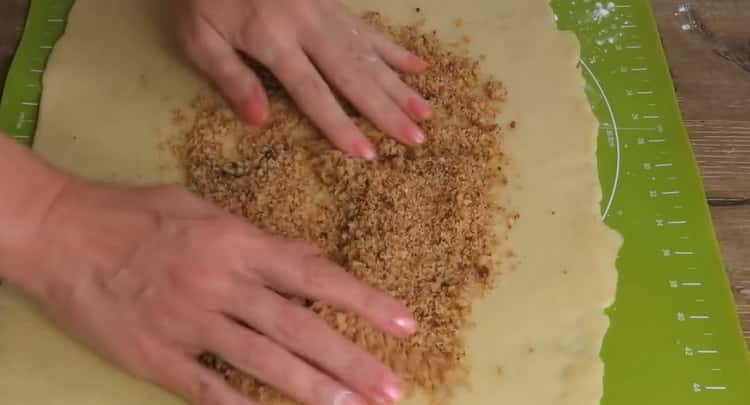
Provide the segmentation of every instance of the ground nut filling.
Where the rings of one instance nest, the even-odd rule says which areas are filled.
[[[320,303],[300,300],[347,337],[371,352],[395,370],[409,392],[417,389],[438,398],[447,398],[465,374],[463,332],[467,326],[473,300],[493,285],[500,241],[494,226],[500,215],[513,218],[495,203],[504,183],[501,143],[504,131],[511,131],[516,123],[500,125],[500,107],[508,95],[501,82],[481,76],[481,58],[472,58],[465,48],[468,39],[452,45],[441,42],[435,32],[425,30],[421,25],[390,26],[376,13],[367,14],[366,20],[430,63],[426,74],[403,77],[406,82],[429,100],[434,110],[434,118],[422,124],[428,142],[417,148],[404,146],[387,137],[347,104],[346,109],[359,128],[375,142],[379,155],[374,163],[350,157],[332,147],[294,105],[277,81],[267,71],[260,74],[269,93],[272,113],[268,122],[260,128],[246,127],[224,104],[207,97],[196,99],[189,114],[177,113],[176,118],[185,130],[174,146],[185,170],[187,185],[195,192],[267,230],[287,237],[304,239],[318,245],[334,260],[363,281],[389,292],[408,306],[420,326],[415,336],[403,341],[381,334],[356,317]],[[201,360],[221,373],[238,389],[266,404],[286,402],[284,396],[207,353]]]

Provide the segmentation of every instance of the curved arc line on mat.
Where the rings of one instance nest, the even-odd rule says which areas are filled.
[[[580,59],[579,60],[581,64],[589,74],[600,92],[606,105],[613,125],[613,130],[615,139],[616,153],[616,161],[615,174],[612,186],[607,203],[603,211],[602,216],[603,221],[608,216],[614,201],[615,196],[619,185],[621,165],[621,151],[619,131],[613,110],[608,98],[601,84],[584,60]]]

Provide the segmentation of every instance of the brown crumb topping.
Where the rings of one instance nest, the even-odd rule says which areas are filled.
[[[500,101],[504,101],[507,96],[507,91],[504,86],[503,83],[495,80],[489,80],[485,86],[485,90],[487,95],[490,99]]]
[[[380,153],[376,163],[349,157],[329,145],[296,107],[275,79],[266,71],[261,74],[269,93],[272,112],[270,120],[259,129],[246,126],[222,103],[202,96],[193,103],[194,121],[178,140],[175,150],[185,170],[188,187],[232,213],[242,216],[264,229],[291,238],[304,239],[321,247],[330,257],[360,279],[393,295],[409,307],[419,324],[419,331],[408,340],[398,340],[375,330],[355,316],[317,302],[307,302],[307,306],[344,335],[371,352],[399,373],[409,391],[420,389],[438,400],[448,398],[465,375],[465,346],[462,337],[471,312],[472,300],[491,288],[497,267],[499,238],[494,229],[504,211],[496,203],[497,188],[506,183],[502,172],[501,127],[496,124],[502,103],[508,95],[500,81],[482,79],[479,59],[471,56],[461,44],[450,46],[442,42],[434,31],[426,31],[421,25],[391,26],[377,13],[368,13],[364,19],[430,63],[427,73],[402,78],[432,103],[435,118],[421,125],[429,141],[420,148],[409,148],[389,138],[347,106],[354,122],[374,141]],[[286,402],[284,396],[208,353],[201,360],[225,376],[228,381],[244,393],[267,404]],[[175,118],[183,122],[186,116],[180,112]],[[518,218],[507,218],[508,228]]]

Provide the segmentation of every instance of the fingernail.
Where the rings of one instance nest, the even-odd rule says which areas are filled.
[[[267,104],[264,97],[260,96],[254,93],[245,103],[245,113],[248,120],[251,124],[259,125],[263,123],[267,118],[269,113]]]
[[[416,55],[412,55],[409,62],[416,70],[420,70],[420,71],[425,69],[428,67],[428,63],[422,58]]]
[[[393,320],[393,324],[397,326],[398,328],[403,330],[409,333],[412,333],[416,331],[416,324],[413,318],[407,317],[398,317]]]
[[[413,134],[413,138],[414,142],[418,144],[422,144],[425,142],[426,138],[423,132],[419,129],[417,129]]]
[[[395,379],[385,383],[382,388],[382,392],[385,396],[387,403],[398,402],[402,397],[402,393],[400,387],[400,383]]]
[[[407,103],[409,109],[414,117],[419,120],[425,120],[431,118],[432,114],[432,109],[430,103],[420,97],[411,97]]]
[[[361,142],[355,145],[355,153],[366,160],[373,160],[378,156],[374,148],[370,143],[365,141],[366,142]]]
[[[350,391],[343,391],[336,395],[333,402],[333,405],[367,405],[365,401],[361,398],[355,394]]]

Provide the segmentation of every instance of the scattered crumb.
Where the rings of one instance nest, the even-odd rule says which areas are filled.
[[[495,372],[496,370],[496,374],[501,377],[504,375],[504,371],[502,367],[501,366],[497,366]]]
[[[173,124],[177,126],[184,124],[187,120],[187,118],[184,111],[180,109],[176,109],[172,111],[172,116]]]
[[[145,73],[140,73],[138,77],[138,80],[141,86],[146,87],[147,87],[148,83],[148,79]]]
[[[567,269],[563,269],[562,272],[563,275],[567,275],[569,273]]]
[[[492,100],[504,101],[507,95],[507,91],[504,86],[503,83],[495,80],[489,80],[486,84],[485,88],[487,96]]]
[[[554,211],[551,211],[551,215],[554,215],[552,216],[556,215],[556,211],[552,210]]]
[[[402,341],[377,331],[362,319],[319,302],[299,300],[341,333],[382,360],[398,373],[409,393],[420,388],[438,401],[449,397],[466,373],[463,332],[468,326],[473,300],[494,286],[499,239],[494,224],[501,220],[494,190],[507,180],[498,166],[505,160],[501,148],[502,129],[496,124],[506,92],[499,81],[483,82],[479,61],[464,50],[450,48],[439,40],[436,31],[424,32],[422,25],[391,26],[378,13],[368,13],[364,19],[427,61],[430,66],[425,74],[402,77],[405,82],[431,101],[435,117],[421,125],[429,140],[423,147],[411,148],[390,139],[348,105],[347,109],[356,125],[376,143],[380,158],[372,163],[344,155],[324,140],[268,71],[257,69],[269,94],[272,116],[261,129],[244,125],[225,104],[204,96],[191,103],[195,116],[173,148],[185,170],[188,188],[234,214],[240,215],[262,228],[285,237],[303,239],[320,247],[329,257],[358,278],[395,296],[409,307],[421,327],[414,336]],[[265,404],[284,403],[284,396],[214,356],[206,353],[200,360],[223,375],[235,388]],[[173,120],[178,124],[188,116],[177,109]],[[510,225],[520,217],[516,214],[507,216]],[[235,145],[227,152],[227,141]]]
[[[461,17],[454,19],[454,23],[455,27],[460,28],[464,25],[464,21],[463,18],[459,18]]]
[[[418,7],[414,10],[418,13],[421,12],[421,8],[419,7]]]
[[[531,354],[533,354],[535,352],[535,348],[533,347],[529,347],[528,349],[528,353]]]
[[[510,122],[510,127],[511,129],[515,129],[517,127],[517,123],[515,120]]]

